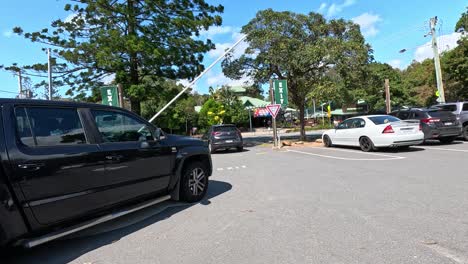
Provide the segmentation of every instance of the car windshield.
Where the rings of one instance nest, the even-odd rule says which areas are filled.
[[[385,115],[387,116],[376,116],[368,117],[373,123],[377,125],[386,124],[388,123],[401,121],[401,120],[393,116]]]

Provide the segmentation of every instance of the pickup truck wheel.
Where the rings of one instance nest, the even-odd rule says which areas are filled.
[[[462,136],[465,141],[468,141],[468,125],[466,125],[463,127],[463,131]]]
[[[180,188],[181,188],[180,193],[182,200],[186,202],[197,202],[203,199],[207,191],[208,187],[208,177],[207,170],[204,164],[200,162],[193,162],[186,167],[184,171],[181,179]]]

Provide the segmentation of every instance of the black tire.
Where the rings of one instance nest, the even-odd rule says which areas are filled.
[[[331,140],[328,135],[324,135],[323,139],[323,143],[325,147],[332,147],[333,145]]]
[[[468,141],[468,125],[465,125],[463,128],[462,136],[465,141]]]
[[[239,146],[236,148],[238,152],[242,152],[243,150],[243,146]]]
[[[441,143],[448,144],[452,143],[455,139],[457,137],[441,137],[443,138],[439,138],[439,140]]]
[[[192,162],[186,166],[182,174],[180,185],[180,196],[182,201],[189,202],[197,202],[203,199],[206,194],[208,187],[208,177],[207,170],[204,164],[200,162]]]
[[[370,138],[363,136],[365,137],[361,137],[359,140],[361,150],[365,152],[371,152],[375,150],[377,150],[376,149],[373,143],[370,139]]]

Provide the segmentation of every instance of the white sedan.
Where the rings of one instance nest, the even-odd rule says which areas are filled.
[[[369,152],[381,147],[402,147],[406,148],[413,145],[417,145],[422,143],[424,139],[424,134],[421,130],[419,121],[403,121],[395,117],[387,115],[372,115],[368,116],[360,116],[347,119],[340,123],[336,128],[325,131],[322,136],[323,143],[326,147],[330,147],[334,145],[351,146],[361,147],[362,151]]]

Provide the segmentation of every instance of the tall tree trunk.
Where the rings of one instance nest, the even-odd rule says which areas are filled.
[[[137,53],[131,50],[130,50],[129,54],[130,68],[130,85],[138,85],[139,83],[138,62]],[[137,21],[136,20],[134,0],[127,0],[128,14],[128,36],[137,36],[135,29]],[[141,111],[140,98],[130,98],[131,104],[131,110],[137,114],[141,116]]]
[[[304,141],[306,140],[305,125],[305,120],[304,116],[305,110],[305,104],[303,103],[302,102],[299,106],[299,111],[300,129],[300,140]]]

